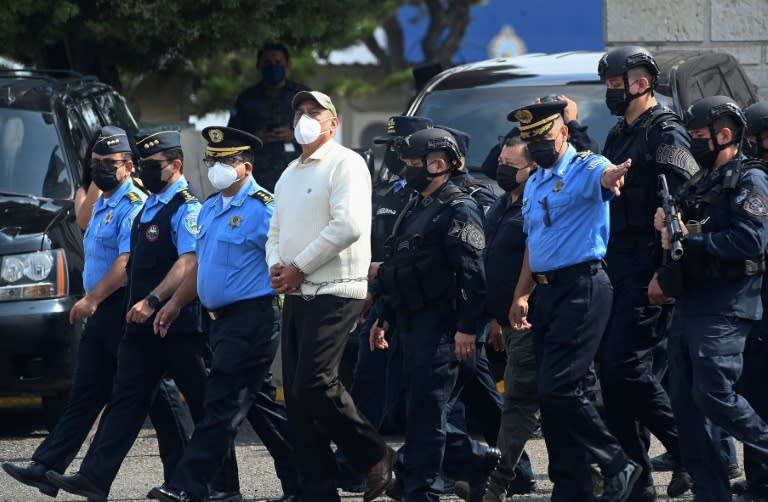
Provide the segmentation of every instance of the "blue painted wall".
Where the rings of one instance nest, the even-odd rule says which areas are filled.
[[[456,64],[486,59],[502,51],[510,55],[528,52],[557,52],[575,50],[604,50],[604,21],[603,0],[549,0],[545,2],[522,2],[515,0],[488,0],[483,4],[470,9],[471,20],[462,45],[453,58]],[[405,37],[406,59],[410,62],[421,63],[423,59],[420,43],[427,27],[424,11],[411,7],[402,7],[398,14]],[[497,53],[492,55],[490,48],[495,38]],[[504,29],[505,36],[498,38]]]

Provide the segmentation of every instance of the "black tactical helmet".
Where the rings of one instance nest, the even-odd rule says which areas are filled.
[[[660,69],[649,51],[642,47],[638,46],[625,46],[613,50],[605,54],[601,59],[598,66],[598,73],[602,81],[612,77],[625,74],[629,69],[640,66],[645,66],[649,71],[653,78],[652,86],[655,86],[657,77],[660,73]]]
[[[710,96],[698,100],[691,105],[685,112],[684,117],[686,128],[690,130],[695,129],[710,127],[717,118],[728,115],[732,116],[743,131],[746,124],[746,119],[738,104],[732,98],[725,96]]]
[[[447,154],[449,160],[459,162],[461,157],[460,151],[454,136],[445,130],[437,127],[418,131],[406,137],[399,143],[398,147],[401,157],[409,159],[417,159],[424,158],[430,152],[441,151]]]
[[[764,131],[768,130],[768,102],[758,102],[749,106],[743,110],[746,120],[746,134],[749,135],[759,136]]]

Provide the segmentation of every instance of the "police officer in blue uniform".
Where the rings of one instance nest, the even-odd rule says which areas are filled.
[[[448,180],[459,163],[460,154],[455,139],[445,130],[430,128],[411,134],[400,143],[400,154],[406,165],[407,184],[421,194],[410,202],[395,227],[388,247],[390,253],[379,269],[379,279],[385,307],[382,317],[371,329],[370,347],[380,349],[388,348],[385,336],[389,324],[396,326],[402,353],[403,377],[406,387],[406,430],[403,471],[397,474],[403,478],[406,501],[437,501],[442,490],[439,485],[441,469],[451,478],[468,480],[472,489],[471,500],[479,501],[485,489],[488,475],[498,461],[498,450],[479,446],[464,433],[464,441],[446,441],[447,414],[462,388],[457,383],[460,362],[475,356],[475,340],[483,325],[482,307],[485,291],[482,255],[485,245],[482,227],[482,212],[475,202]]]
[[[125,265],[128,260],[130,248],[130,228],[146,197],[132,182],[133,165],[131,147],[125,131],[117,127],[107,126],[100,130],[94,142],[88,177],[102,193],[96,201],[84,236],[84,247],[86,258],[83,278],[86,295],[73,306],[69,316],[72,322],[88,319],[78,347],[78,359],[70,398],[65,411],[56,426],[35,451],[30,465],[22,467],[9,463],[3,464],[3,468],[18,481],[36,487],[44,494],[55,497],[59,489],[49,483],[45,475],[48,470],[63,473],[79,450],[97,416],[109,400],[117,359],[117,349],[123,328],[125,307]],[[159,391],[150,411],[150,417],[158,432],[158,441],[166,475],[168,479],[186,441],[185,431],[169,411],[168,393]]]
[[[609,131],[602,154],[616,164],[632,158],[632,169],[627,173],[622,197],[611,199],[610,242],[606,256],[607,269],[614,291],[613,313],[604,337],[600,358],[600,379],[607,424],[629,456],[643,468],[643,475],[630,499],[634,502],[652,502],[656,497],[648,453],[649,439],[646,428],[662,442],[675,463],[673,477],[667,493],[674,498],[690,488],[690,477],[682,471],[677,430],[668,396],[653,372],[655,353],[664,342],[664,329],[671,305],[650,305],[647,289],[662,256],[653,224],[653,216],[658,205],[658,174],[666,175],[670,190],[674,192],[699,169],[688,150],[690,138],[679,116],[655,101],[654,92],[660,70],[650,53],[642,47],[630,46],[615,49],[603,56],[597,71],[606,85],[606,104],[613,115],[619,116],[618,123]]]
[[[261,140],[247,133],[227,127],[208,127],[201,132],[208,143],[205,161],[209,167],[208,177],[219,193],[209,198],[202,207],[198,220],[198,272],[187,277],[179,292],[157,315],[155,324],[162,335],[184,303],[198,296],[212,319],[209,336],[213,350],[211,369],[207,383],[205,417],[196,426],[193,436],[173,477],[167,484],[150,491],[150,498],[171,501],[202,501],[207,495],[207,484],[233,444],[239,426],[268,374],[279,344],[279,332],[274,330],[276,297],[272,288],[265,257],[265,243],[274,205],[272,195],[257,184],[251,175],[254,152],[261,147]]]
[[[763,308],[763,315],[761,321],[754,324],[747,339],[744,351],[743,371],[739,381],[738,390],[762,418],[768,417],[768,394],[765,389],[766,371],[768,363],[768,282],[764,278],[761,293]],[[745,153],[751,158],[749,162],[754,164],[756,168],[768,169],[768,102],[757,102],[744,109],[744,113],[747,123],[746,129],[747,149]],[[743,501],[768,502],[768,464],[762,463],[749,445],[744,445],[744,469],[746,481],[734,483],[733,491],[744,495]]]
[[[724,96],[712,96],[696,101],[686,112],[686,125],[692,136],[691,152],[701,167],[701,172],[685,185],[680,195],[680,212],[686,223],[682,227],[684,254],[678,262],[677,286],[672,281],[671,266],[659,271],[660,288],[669,296],[675,290],[676,303],[671,324],[669,342],[669,363],[670,395],[680,434],[680,443],[684,464],[694,478],[696,501],[731,501],[730,485],[721,455],[719,427],[752,448],[753,459],[768,464],[768,424],[733,387],[742,371],[744,344],[752,326],[761,319],[763,310],[760,292],[765,268],[764,252],[768,243],[768,177],[762,169],[744,162],[740,150],[745,121],[742,111],[732,99]],[[665,212],[659,207],[654,221],[665,249],[670,249],[670,235],[664,222]]]
[[[556,101],[530,105],[510,112],[508,119],[520,122],[521,136],[538,168],[528,180],[524,192],[522,208],[527,247],[510,314],[510,324],[517,329],[534,329],[537,358],[537,378],[543,430],[549,454],[549,474],[554,486],[552,497],[553,502],[592,500],[590,462],[597,462],[605,479],[605,487],[600,502],[625,501],[643,469],[629,459],[601,419],[589,394],[595,379],[593,361],[610,314],[612,290],[602,262],[608,242],[609,222],[609,201],[619,190],[630,163],[614,166],[605,158],[588,152],[578,153],[568,142],[568,130],[563,120],[564,102]],[[528,296],[534,294],[535,306],[528,322]]]
[[[133,223],[131,231],[131,255],[127,266],[128,280],[126,295],[127,325],[119,346],[117,370],[112,394],[96,435],[77,473],[67,477],[51,471],[46,474],[53,484],[66,491],[97,500],[104,500],[124,458],[130,449],[143,423],[154,389],[167,370],[184,394],[194,420],[199,421],[203,415],[206,373],[204,360],[207,344],[199,302],[194,301],[183,308],[178,318],[165,336],[159,336],[153,329],[154,314],[178,289],[185,276],[196,268],[197,220],[200,204],[190,192],[182,172],[183,158],[178,130],[160,128],[138,132],[136,144],[141,156],[140,165],[142,183],[152,194]],[[221,478],[216,481],[212,498],[227,499],[239,495],[234,468],[231,461],[220,470]]]

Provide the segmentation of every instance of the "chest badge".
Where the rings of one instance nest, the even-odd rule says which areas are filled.
[[[152,223],[147,229],[145,233],[145,237],[147,241],[153,243],[157,241],[160,235],[160,230],[158,225]]]
[[[242,220],[241,216],[237,215],[236,215],[232,217],[228,223],[231,227],[239,227],[242,221]]]
[[[560,192],[564,186],[564,184],[563,180],[558,180],[554,186],[552,190],[554,192]]]
[[[105,217],[103,221],[104,224],[108,224],[112,221],[113,217],[113,213],[111,212],[109,212]]]

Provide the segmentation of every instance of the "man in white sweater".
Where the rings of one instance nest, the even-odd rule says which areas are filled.
[[[394,454],[375,430],[358,412],[352,400],[338,378],[338,368],[346,342],[367,293],[367,270],[370,262],[371,180],[363,159],[357,153],[333,141],[339,122],[334,105],[328,95],[315,91],[301,91],[293,98],[295,137],[302,146],[302,154],[285,169],[275,187],[276,205],[269,230],[266,251],[273,287],[277,292],[286,294],[282,322],[282,366],[288,418],[294,433],[296,455],[303,479],[302,499],[306,502],[338,502],[336,461],[329,442],[334,442],[360,472],[368,472],[365,502],[372,500],[382,493],[390,481]]]

